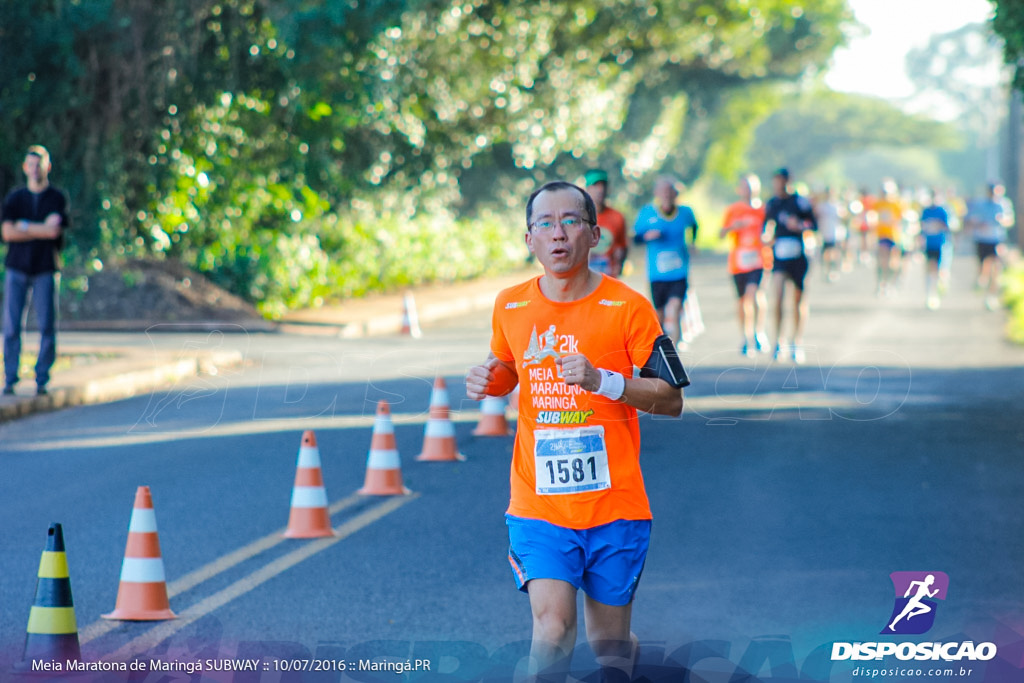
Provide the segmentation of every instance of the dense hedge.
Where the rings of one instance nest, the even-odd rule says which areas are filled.
[[[1007,270],[1003,277],[1003,300],[1008,309],[1007,335],[1009,339],[1015,343],[1024,345],[1024,265],[1017,265]]]
[[[55,180],[70,192],[76,226],[67,256],[76,263],[150,257],[174,258],[201,271],[274,315],[287,308],[427,279],[463,277],[517,261],[522,255],[516,224],[528,190],[553,177],[576,178],[590,165],[607,167],[618,190],[635,199],[647,194],[656,175],[670,171],[689,184],[704,174],[734,174],[753,126],[767,113],[763,87],[797,79],[827,61],[853,17],[845,0],[795,0],[659,2],[644,0],[372,0],[315,3],[302,0],[78,0],[47,3],[0,2],[0,192],[10,188],[27,144],[47,144],[56,160]]]

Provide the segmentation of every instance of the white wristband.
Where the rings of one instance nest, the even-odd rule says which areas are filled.
[[[613,400],[617,400],[621,398],[624,393],[625,387],[625,377],[620,373],[601,368],[597,368],[601,375],[601,383],[595,393],[606,397]]]

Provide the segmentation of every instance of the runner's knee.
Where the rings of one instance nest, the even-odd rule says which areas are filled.
[[[543,608],[535,612],[533,617],[534,631],[534,639],[556,644],[564,643],[571,637],[575,640],[576,615],[555,606]]]

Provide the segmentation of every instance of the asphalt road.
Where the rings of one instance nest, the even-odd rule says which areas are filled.
[[[224,345],[244,350],[249,364],[232,374],[197,379],[158,395],[40,415],[0,427],[0,681],[21,656],[39,559],[49,522],[63,522],[78,627],[85,660],[138,655],[173,662],[261,659],[256,674],[138,672],[132,680],[431,680],[420,672],[281,672],[272,660],[297,661],[426,660],[448,680],[506,680],[530,638],[528,599],[514,591],[503,519],[512,438],[474,438],[475,404],[464,399],[461,374],[486,354],[489,316],[473,316],[426,329],[424,339],[390,338],[347,341],[277,335],[157,335],[139,342],[161,346]],[[951,584],[930,633],[909,640],[994,642],[1000,653],[993,661],[970,663],[973,673],[929,680],[1015,682],[1024,663],[1024,511],[1024,351],[1002,342],[1003,314],[986,311],[970,286],[973,262],[957,261],[950,293],[939,312],[924,309],[921,265],[910,264],[900,293],[876,299],[870,270],[860,267],[829,284],[812,270],[806,365],[739,357],[732,288],[720,260],[708,256],[696,264],[692,278],[708,329],[684,354],[693,382],[681,420],[642,418],[643,464],[655,518],[652,546],[634,610],[634,629],[643,644],[638,680],[740,681],[758,674],[765,680],[851,681],[858,662],[830,662],[831,643],[879,640],[894,606],[893,571],[945,571]],[[114,606],[133,495],[140,484],[152,488],[175,621],[150,624],[101,621]],[[299,442],[304,429],[316,430],[337,539],[330,542],[278,539],[286,521]],[[392,402],[405,483],[416,495],[381,499],[352,496],[362,484],[374,408],[381,397]],[[449,380],[462,463],[416,463],[432,382],[437,373]],[[578,678],[593,681],[592,662],[584,645],[575,660]]]

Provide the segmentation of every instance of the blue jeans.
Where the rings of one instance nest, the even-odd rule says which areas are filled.
[[[55,276],[53,272],[32,275],[8,268],[5,273],[3,312],[3,345],[5,386],[14,386],[17,382],[21,348],[21,333],[22,319],[29,289],[31,289],[34,308],[41,335],[39,352],[35,370],[37,386],[45,386],[50,378],[49,374],[56,357],[56,321]]]

